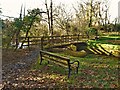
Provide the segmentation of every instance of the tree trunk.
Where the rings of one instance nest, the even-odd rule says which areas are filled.
[[[52,0],[51,1],[51,36],[53,36],[53,20],[52,9]]]
[[[48,35],[50,35],[51,28],[50,19],[50,15],[47,3],[47,0],[45,4],[46,7],[48,19]]]
[[[31,28],[34,22],[34,20],[37,14],[34,16],[33,16],[32,20],[28,29],[27,30],[25,38],[20,47],[21,50],[22,48],[24,43],[28,36],[29,31]]]

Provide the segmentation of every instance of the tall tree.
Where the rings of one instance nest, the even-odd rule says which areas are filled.
[[[74,8],[76,12],[76,24],[78,20],[79,22],[78,21],[79,25],[78,27],[80,27],[85,30],[86,29],[89,27],[93,27],[94,25],[94,27],[99,26],[104,24],[104,20],[108,21],[108,11],[108,7],[105,1],[104,2],[97,0],[89,0],[87,1],[78,3],[78,7],[76,9],[74,6]],[[106,5],[107,7],[107,8],[105,7]]]
[[[48,6],[47,0],[45,0],[45,4],[47,13],[47,17],[48,21],[47,19],[48,25],[48,31],[50,36],[54,35],[53,34],[53,2],[54,1],[50,0],[50,10]]]
[[[47,0],[45,0],[45,4],[47,12],[47,16],[48,22],[47,20],[48,24],[48,32],[50,36],[51,29],[50,18],[50,13],[48,5]]]
[[[3,47],[7,49],[8,49],[10,45],[12,40],[14,41],[16,40],[13,40],[16,30],[14,28],[14,24],[13,26],[14,22],[9,20],[10,19],[5,19],[7,20],[2,20],[2,34],[3,38],[2,36],[3,40]]]
[[[3,8],[0,8],[0,13],[1,15],[2,11],[1,9]]]
[[[45,13],[44,12],[40,12],[40,9],[36,8],[38,9],[29,10],[28,13],[28,15],[24,17],[23,22],[24,23],[23,27],[26,31],[25,39],[22,43],[20,48],[22,48],[23,45],[25,40],[27,39],[28,35],[29,32],[33,24],[36,20],[40,20],[38,21],[42,20],[40,19],[41,17],[41,13]],[[38,15],[39,15],[39,16],[38,17]]]
[[[73,17],[72,13],[67,11],[66,8],[65,4],[61,4],[57,6],[56,7],[54,10],[54,15],[53,13],[54,20],[56,27],[60,29],[60,31],[61,29],[63,33],[65,30],[66,34],[69,34],[70,30],[70,24],[72,21],[72,17]]]

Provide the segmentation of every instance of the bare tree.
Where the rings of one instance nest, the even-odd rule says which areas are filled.
[[[48,5],[47,0],[45,0],[45,4],[47,12],[47,17],[48,21],[47,19],[48,23],[48,27],[49,35],[52,36],[53,34],[53,1],[51,0],[50,3],[50,7],[48,7]]]
[[[45,4],[47,12],[48,25],[48,29],[49,33],[50,36],[50,30],[51,32],[50,27],[51,29],[50,18],[50,12],[48,7],[47,0],[45,0]]]
[[[105,1],[107,0],[104,1],[104,2],[97,0],[99,1],[93,0],[89,0],[85,2],[82,2],[78,3],[78,7],[76,7],[78,8],[74,7],[76,14],[76,18],[78,22],[79,20],[79,27],[80,25],[82,29],[86,29],[88,27],[97,26],[104,25],[106,21],[106,25],[108,21],[109,22],[108,14],[108,10],[109,8],[106,3]]]
[[[61,4],[57,6],[56,7],[54,10],[54,15],[53,15],[56,27],[63,31],[64,32],[65,31],[67,35],[69,34],[70,30],[70,23],[72,22],[72,18],[73,16],[70,11],[69,13],[66,9],[65,5],[63,4]]]

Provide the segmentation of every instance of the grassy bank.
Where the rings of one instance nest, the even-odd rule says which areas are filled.
[[[74,71],[73,71],[71,76],[70,79],[67,79],[67,69],[63,68],[64,67],[59,67],[58,65],[51,63],[47,65],[47,63],[45,60],[42,65],[39,65],[39,58],[38,61],[35,65],[33,65],[32,69],[38,71],[36,70],[41,70],[46,76],[47,77],[52,78],[52,80],[56,83],[52,86],[54,87],[58,87],[59,88],[63,87],[80,88],[117,88],[119,87],[118,82],[118,59],[114,57],[103,56],[99,55],[90,54],[83,58],[77,57],[68,56],[68,54],[67,57],[71,58],[71,60],[79,60],[80,64],[79,70],[79,74],[78,75],[74,74]],[[58,55],[61,55],[66,56],[66,55],[65,55],[62,53]],[[48,83],[51,83],[50,79],[49,81],[48,79]],[[46,79],[45,77],[42,79]]]

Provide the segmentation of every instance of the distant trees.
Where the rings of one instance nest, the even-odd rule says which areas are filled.
[[[108,31],[111,29],[109,28],[115,29],[118,31],[120,26],[115,23],[116,24],[110,24],[109,8],[109,7],[107,4],[107,0],[102,1],[98,0],[90,0],[78,2],[77,5],[74,5],[73,8],[67,9],[66,8],[65,4],[60,4],[57,6],[55,6],[52,0],[50,0],[50,4],[48,6],[48,0],[45,0],[45,4],[46,10],[44,11],[38,8],[37,9],[29,10],[28,11],[27,15],[22,15],[22,9],[21,9],[19,18],[16,18],[12,21],[11,21],[7,19],[3,21],[2,20],[3,26],[3,37],[7,43],[6,46],[9,46],[12,41],[15,42],[15,41],[19,43],[19,37],[23,36],[25,37],[32,36],[36,36],[59,35],[63,35],[68,34],[66,35],[73,34],[87,34],[88,38],[90,32],[92,33],[94,32],[96,36],[99,30],[103,29],[104,31]],[[0,9],[0,14],[1,12],[1,7]],[[72,11],[70,10],[73,9]]]
[[[115,26],[116,31],[120,33],[120,24],[116,24],[116,28]]]
[[[109,14],[108,12],[109,8],[107,4],[107,1],[106,0],[103,2],[99,0],[90,0],[86,1],[78,3],[78,7],[74,7],[76,14],[75,24],[79,31],[82,32],[86,32],[86,34],[88,34],[87,30],[91,27],[91,28],[95,27],[94,28],[98,29],[102,28],[106,30],[107,30],[107,26],[110,22],[109,19]]]
[[[70,30],[71,25],[70,25],[72,21],[73,14],[69,11],[69,13],[66,9],[66,6],[64,4],[60,4],[60,5],[55,7],[54,14],[54,23],[56,27],[57,29],[58,27],[58,31],[59,29],[62,33],[66,33],[67,35],[70,34],[71,31]]]
[[[38,24],[41,25],[40,22],[42,18],[41,12],[40,9],[35,9],[31,10],[28,10],[28,14],[22,18],[21,19],[21,15],[20,13],[20,18],[15,18],[14,21],[9,21],[7,18],[4,22],[3,20],[3,37],[6,41],[7,39],[7,47],[9,46],[12,41],[14,43],[15,42],[19,44],[19,37],[23,36],[28,37],[28,35],[35,35],[34,33],[36,32],[37,34],[36,30],[38,31],[37,29],[34,29]],[[39,30],[39,33],[41,33],[37,35],[42,35],[43,33],[42,34]],[[42,26],[44,26],[43,24]],[[9,43],[8,41],[9,39]]]

